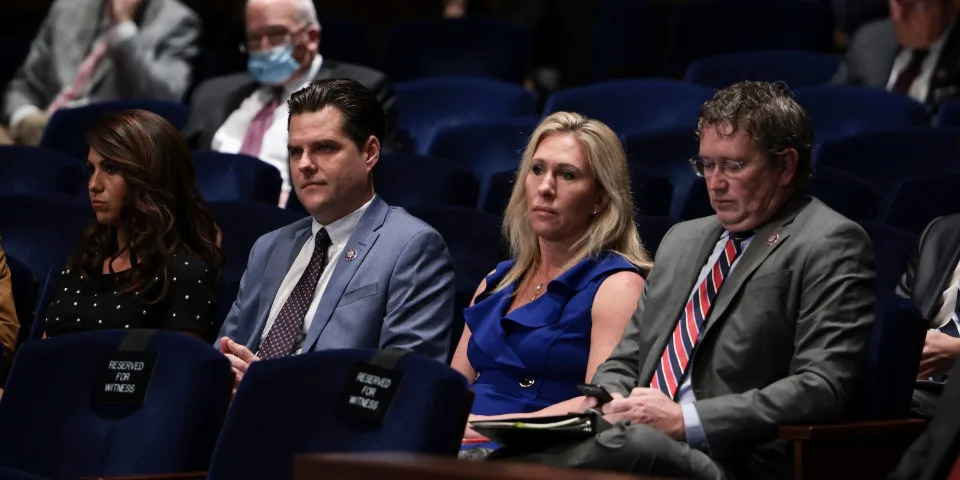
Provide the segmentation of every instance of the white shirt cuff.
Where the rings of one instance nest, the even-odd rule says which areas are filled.
[[[30,115],[40,112],[42,110],[36,106],[27,104],[29,105],[24,105],[16,109],[11,115],[9,124],[10,130],[15,130],[24,119]]]
[[[681,405],[683,419],[686,438],[686,443],[691,447],[705,452],[709,452],[709,448],[705,432],[694,403],[686,403]]]

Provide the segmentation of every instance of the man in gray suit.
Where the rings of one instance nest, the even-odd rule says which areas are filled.
[[[191,115],[182,133],[193,148],[251,155],[275,167],[280,171],[283,184],[279,205],[284,206],[291,187],[287,162],[287,135],[285,103],[293,93],[313,81],[329,78],[349,78],[357,81],[375,93],[387,115],[385,137],[380,140],[388,151],[393,135],[395,121],[394,92],[384,74],[369,68],[322,57],[319,53],[321,28],[312,0],[247,0],[245,13],[246,44],[241,46],[249,54],[248,71],[214,78],[201,83],[192,95]]]
[[[616,398],[600,410],[613,427],[587,440],[522,455],[522,459],[561,465],[709,479],[734,478],[793,478],[786,442],[776,441],[780,424],[834,422],[847,412],[865,357],[874,308],[872,247],[864,230],[802,191],[811,173],[812,126],[808,115],[783,86],[759,82],[743,82],[718,92],[702,106],[698,125],[699,155],[690,162],[706,184],[715,215],[675,225],[663,239],[636,311],[614,352],[598,369],[592,382],[606,388]],[[596,407],[596,399],[586,398],[583,408]]]
[[[448,358],[453,317],[454,286],[452,261],[444,241],[434,229],[399,208],[391,207],[373,193],[372,171],[380,159],[380,142],[384,129],[384,112],[372,93],[356,81],[340,79],[316,81],[293,95],[289,102],[289,151],[294,190],[311,216],[263,236],[253,245],[237,297],[220,332],[220,348],[230,359],[239,381],[251,361],[281,357],[296,353],[337,348],[396,348],[408,350],[445,362]]]
[[[859,85],[875,87],[906,94],[934,111],[947,100],[960,96],[960,29],[953,27],[960,11],[960,0],[890,0],[890,18],[867,23],[859,29],[850,42],[845,57],[833,79],[834,84]]]
[[[58,0],[53,4],[32,45],[28,57],[10,82],[3,97],[3,123],[10,127],[0,132],[0,143],[37,144],[50,114],[57,109],[105,100],[146,98],[180,101],[191,82],[192,62],[197,53],[197,42],[201,29],[199,18],[188,8],[176,0]]]

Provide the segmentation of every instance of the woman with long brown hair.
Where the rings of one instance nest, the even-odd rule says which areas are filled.
[[[86,138],[90,146],[87,163],[89,173],[88,192],[96,219],[85,231],[79,245],[58,278],[45,320],[46,336],[98,329],[155,328],[183,331],[210,341],[215,333],[216,281],[220,260],[219,231],[195,186],[195,173],[188,149],[178,130],[158,115],[144,110],[133,110],[106,116],[88,132]]]

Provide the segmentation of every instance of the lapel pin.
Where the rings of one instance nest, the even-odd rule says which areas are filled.
[[[767,237],[766,242],[767,245],[773,245],[778,242],[779,238],[779,234],[778,233],[774,233]]]
[[[348,261],[353,261],[357,256],[358,252],[354,249],[351,249],[347,251],[345,255],[345,259]]]

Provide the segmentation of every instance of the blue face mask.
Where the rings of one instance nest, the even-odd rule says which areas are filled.
[[[265,51],[257,52],[250,52],[248,60],[248,69],[258,82],[269,85],[279,85],[290,78],[290,76],[300,68],[299,63],[293,58],[293,46],[289,44],[278,46]]]

